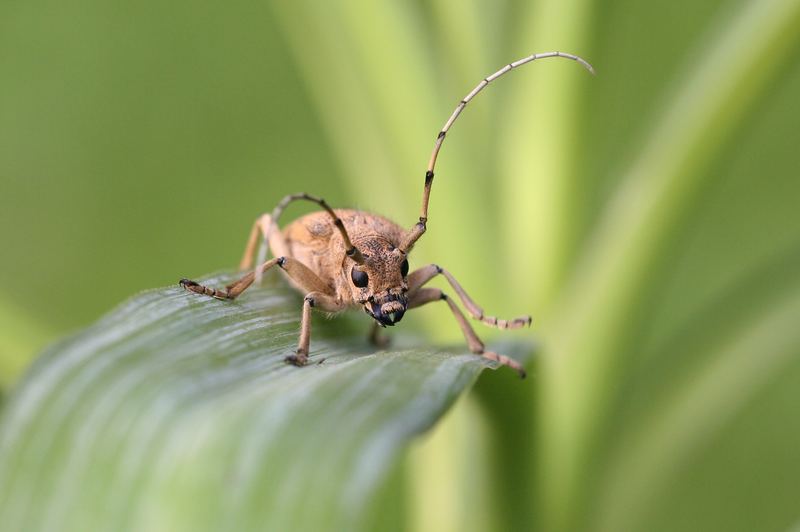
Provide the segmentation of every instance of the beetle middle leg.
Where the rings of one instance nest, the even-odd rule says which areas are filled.
[[[492,316],[486,316],[482,308],[476,304],[451,274],[446,270],[435,264],[430,264],[412,272],[408,277],[409,294],[412,298],[414,293],[419,290],[432,279],[439,274],[443,275],[456,293],[472,318],[478,320],[487,325],[502,329],[513,329],[522,327],[531,324],[532,319],[529,315],[522,316],[509,320],[502,319]]]
[[[417,308],[428,303],[442,300],[447,303],[454,317],[458,323],[467,342],[469,348],[472,352],[511,368],[517,371],[521,378],[525,378],[526,373],[523,367],[516,361],[506,356],[490,351],[485,350],[485,346],[467,320],[465,316],[453,300],[440,289],[436,288],[420,288],[409,298],[409,309]]]
[[[179,284],[186,289],[192,292],[221,299],[235,299],[253,283],[258,273],[262,274],[277,264],[306,294],[303,305],[300,336],[295,354],[286,357],[286,361],[296,365],[305,365],[307,361],[310,340],[311,320],[310,309],[315,307],[328,312],[338,312],[344,309],[343,303],[336,298],[333,289],[323,282],[312,270],[296,259],[281,256],[266,261],[253,271],[246,274],[241,278],[222,289],[208,287],[187,279],[182,279]]]

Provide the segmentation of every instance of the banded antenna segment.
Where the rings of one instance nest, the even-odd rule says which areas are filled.
[[[539,59],[558,57],[576,61],[594,75],[595,71],[591,64],[579,56],[563,52],[555,51],[550,52],[534,54],[508,64],[482,80],[461,100],[438,134],[433,150],[431,154],[426,172],[421,211],[419,221],[408,233],[400,247],[403,252],[408,252],[414,244],[425,232],[428,218],[428,208],[436,161],[444,140],[448,132],[468,103],[493,81],[516,68]]]

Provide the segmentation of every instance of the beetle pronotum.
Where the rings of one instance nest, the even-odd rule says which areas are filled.
[[[443,275],[471,317],[487,325],[503,329],[518,328],[532,323],[530,315],[507,320],[485,315],[482,308],[474,302],[449,272],[433,263],[409,273],[408,254],[427,228],[429,203],[436,161],[446,135],[468,103],[493,81],[515,68],[538,59],[560,57],[577,61],[593,74],[593,67],[581,57],[563,52],[548,52],[528,56],[505,66],[482,80],[459,103],[438,134],[426,169],[420,218],[408,232],[386,218],[359,210],[333,209],[324,200],[304,193],[285,196],[270,214],[264,214],[254,222],[240,266],[240,270],[250,270],[261,235],[260,265],[223,289],[211,288],[183,278],[179,284],[187,290],[221,299],[235,299],[265,272],[276,265],[284,272],[291,284],[304,295],[299,341],[296,352],[286,357],[287,362],[301,367],[308,362],[312,308],[335,314],[360,305],[374,320],[369,339],[378,344],[378,327],[392,326],[400,321],[406,311],[436,301],[445,301],[456,319],[472,352],[515,369],[523,378],[526,372],[518,362],[506,356],[487,350],[456,303],[441,290],[424,286],[436,276]],[[281,231],[276,225],[284,209],[298,199],[316,203],[322,210],[311,213],[292,222]],[[268,246],[274,258],[264,261]]]

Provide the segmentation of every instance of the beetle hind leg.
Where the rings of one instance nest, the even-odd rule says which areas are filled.
[[[254,221],[242,259],[239,266],[240,271],[245,271],[252,267],[254,259],[258,255],[256,263],[263,263],[266,259],[267,245],[275,257],[286,256],[291,256],[287,243],[275,219],[269,214],[263,214]]]

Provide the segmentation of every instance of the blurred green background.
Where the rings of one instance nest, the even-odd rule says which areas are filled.
[[[488,311],[505,317],[531,312],[541,351],[525,384],[501,377],[484,380],[407,459],[409,527],[424,530],[786,530],[800,523],[800,238],[797,148],[800,117],[800,4],[797,0],[603,1],[231,2],[221,5],[175,2],[34,1],[0,3],[0,275],[0,377],[5,395],[33,355],[50,341],[87,324],[135,292],[236,265],[252,221],[288,193],[304,191],[323,196],[332,204],[374,210],[409,226],[416,220],[424,171],[433,140],[455,104],[484,76],[529,53],[563,49],[583,56],[597,68],[595,79],[568,60],[546,60],[504,77],[470,104],[443,146],[432,196],[429,230],[412,257],[412,267],[434,261],[448,268]],[[461,341],[450,315],[431,307],[393,334],[426,329],[437,342]]]

